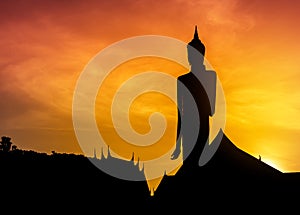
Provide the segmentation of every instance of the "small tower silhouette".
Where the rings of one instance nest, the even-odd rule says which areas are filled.
[[[94,147],[94,159],[97,159],[96,150]]]
[[[108,144],[107,155],[107,159],[111,158],[112,157],[111,154],[110,150],[110,146]]]

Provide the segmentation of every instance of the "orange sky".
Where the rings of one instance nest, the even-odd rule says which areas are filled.
[[[225,133],[238,147],[256,157],[261,154],[262,159],[283,171],[300,171],[300,147],[298,143],[300,136],[300,111],[299,106],[300,88],[298,79],[300,71],[300,64],[298,58],[300,51],[300,31],[298,27],[300,3],[293,1],[287,5],[287,1],[245,1],[225,0],[220,3],[207,0],[183,1],[71,1],[0,1],[0,96],[1,118],[0,135],[12,136],[12,140],[20,149],[29,149],[49,153],[53,151],[81,153],[72,125],[72,98],[77,79],[85,66],[100,50],[117,41],[134,36],[151,34],[168,36],[187,42],[192,38],[194,25],[198,25],[200,37],[206,47],[206,58],[215,69],[223,86],[227,104],[226,128]]]

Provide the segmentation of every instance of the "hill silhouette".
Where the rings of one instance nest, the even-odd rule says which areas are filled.
[[[124,210],[131,211],[138,207],[150,211],[162,210],[175,211],[179,208],[194,210],[198,210],[200,205],[209,209],[212,204],[229,203],[249,204],[253,207],[261,204],[265,204],[266,200],[278,201],[282,203],[291,196],[300,192],[300,173],[283,173],[260,160],[237,148],[221,130],[218,135],[222,135],[222,140],[215,154],[207,164],[201,167],[189,167],[187,163],[181,167],[175,176],[164,176],[154,196],[150,196],[147,185],[145,181],[128,181],[113,177],[99,170],[87,157],[80,155],[61,153],[48,154],[16,149],[8,152],[0,151],[1,177],[1,205],[7,205],[12,211],[22,208],[23,211],[30,206],[29,211],[35,210],[37,206],[50,210],[60,210],[72,211],[78,207],[83,208],[87,211],[93,210],[96,205],[98,210],[111,209],[107,204],[125,206]],[[124,165],[136,167],[132,161],[125,161],[119,160],[115,163],[127,163]],[[18,205],[18,207],[11,207],[11,205]]]

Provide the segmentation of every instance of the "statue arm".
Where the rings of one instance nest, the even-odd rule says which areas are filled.
[[[213,116],[215,113],[216,99],[217,81],[217,76],[215,71],[209,70],[206,72],[206,76],[204,81],[205,85],[205,89],[208,95],[208,97],[210,104],[210,116]]]
[[[216,100],[217,83],[217,77],[215,72],[213,72],[213,73],[212,77],[213,75],[212,82],[213,87],[212,92],[213,90],[212,95],[212,101],[211,116],[213,116],[215,112]]]
[[[176,146],[174,151],[171,156],[171,159],[177,159],[181,151],[181,133],[180,135],[181,127],[181,120],[183,112],[183,101],[182,90],[180,89],[182,84],[178,84],[179,80],[177,83],[177,122],[176,139]]]

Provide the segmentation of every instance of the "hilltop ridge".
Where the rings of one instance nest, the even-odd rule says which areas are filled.
[[[116,178],[100,171],[86,156],[62,153],[55,153],[51,155],[18,149],[8,152],[0,151],[0,159],[2,180],[1,200],[3,204],[9,204],[11,199],[16,203],[24,204],[32,202],[53,208],[60,207],[64,208],[80,204],[85,207],[90,204],[117,202],[130,208],[140,205],[146,207],[155,207],[166,208],[169,202],[175,205],[187,206],[196,208],[199,201],[209,203],[208,199],[217,198],[226,198],[233,195],[233,200],[238,201],[247,199],[252,195],[257,196],[256,201],[267,198],[281,199],[300,192],[299,184],[300,180],[300,173],[291,174],[283,173],[236,147],[224,133],[218,135],[223,135],[220,145],[212,159],[203,167],[191,168],[184,164],[178,171],[175,176],[164,176],[154,195],[150,196],[146,181],[129,181]],[[142,171],[130,161],[125,161],[127,166],[132,164],[133,168]]]

